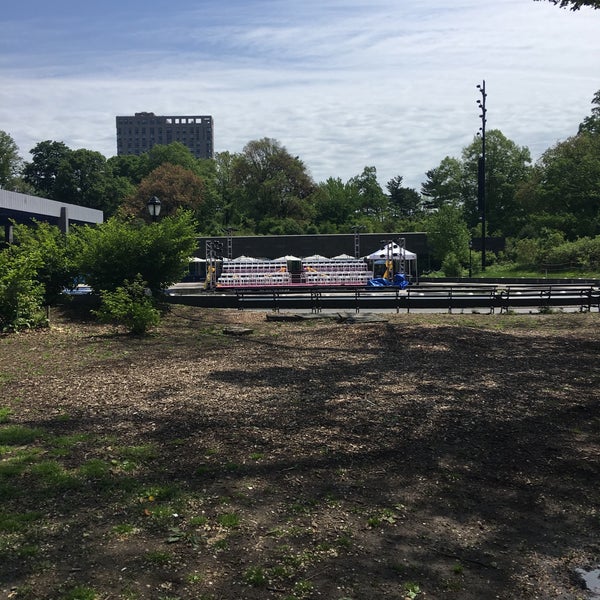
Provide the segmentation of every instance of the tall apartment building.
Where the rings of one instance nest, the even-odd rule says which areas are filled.
[[[214,158],[213,116],[158,116],[151,112],[139,112],[132,116],[116,116],[117,142],[117,155],[123,155],[134,154],[139,155],[150,150],[155,144],[165,145],[175,142],[180,142],[186,146],[196,158]]]

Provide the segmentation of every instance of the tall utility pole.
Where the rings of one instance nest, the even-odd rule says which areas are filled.
[[[476,100],[481,112],[480,116],[482,124],[479,131],[482,141],[482,149],[481,154],[478,160],[478,209],[481,216],[481,249],[482,271],[485,271],[486,263],[486,164],[486,103],[485,79],[481,84],[476,84],[481,94],[481,99]]]

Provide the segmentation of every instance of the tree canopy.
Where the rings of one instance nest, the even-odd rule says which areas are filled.
[[[17,145],[11,136],[4,131],[0,131],[0,188],[12,189],[21,171],[23,162],[19,154]]]
[[[600,0],[545,0],[550,2],[555,5],[557,5],[561,8],[568,8],[572,11],[576,11],[583,7],[589,7],[595,9],[600,9]],[[537,1],[545,1],[543,0],[534,0]]]

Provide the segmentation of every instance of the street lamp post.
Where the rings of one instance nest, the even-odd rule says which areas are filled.
[[[478,207],[481,217],[481,250],[482,272],[485,271],[486,263],[486,171],[486,112],[486,101],[485,80],[480,84],[476,85],[481,94],[481,99],[476,100],[481,112],[480,116],[482,124],[479,131],[482,141],[482,147],[481,154],[478,160]]]
[[[161,210],[161,202],[158,197],[152,196],[148,201],[146,206],[151,217],[153,222],[156,222]]]

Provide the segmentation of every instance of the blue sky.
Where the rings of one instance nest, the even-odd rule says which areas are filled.
[[[544,2],[525,0],[187,0],[60,1],[23,1],[5,6],[0,14],[0,128],[15,138],[24,159],[35,144],[46,139],[63,141],[70,147],[98,150],[108,157],[116,154],[115,116],[147,111],[163,114],[213,115],[215,122],[215,150],[237,152],[250,140],[271,136],[304,161],[316,181],[339,176],[343,181],[361,173],[365,166],[375,166],[381,185],[400,174],[407,185],[419,188],[427,172],[448,155],[458,157],[480,127],[476,84],[486,79],[488,128],[497,128],[518,144],[529,147],[535,160],[547,148],[575,133],[581,120],[590,113],[592,96],[600,89],[600,11],[586,9],[573,13]]]

